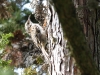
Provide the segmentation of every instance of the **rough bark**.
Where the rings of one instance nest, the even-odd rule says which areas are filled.
[[[71,0],[62,0],[64,1],[60,0],[59,1],[57,0],[53,0],[53,1],[55,5],[55,7],[58,13],[60,21],[62,25],[63,29],[65,33],[65,35],[68,39],[68,42],[69,40],[71,47],[72,45],[73,51],[73,56],[75,57],[76,61],[80,67],[80,68],[82,75],[99,75],[99,73],[97,69],[95,64],[94,63],[91,55],[89,51],[89,48],[86,42],[85,36],[82,29],[81,25],[78,20],[75,12],[76,12],[73,4]]]
[[[74,58],[72,58],[69,51],[69,47],[66,46],[68,46],[67,39],[64,39],[63,33],[61,25],[59,21],[58,15],[54,8],[53,4],[49,3],[49,1],[47,1],[47,6],[41,4],[43,3],[40,1],[34,2],[33,0],[32,4],[34,8],[34,5],[36,9],[35,12],[35,17],[38,22],[39,22],[38,24],[34,23],[31,22],[30,17],[29,18],[25,25],[25,28],[26,30],[30,35],[35,45],[39,48],[40,48],[45,58],[46,65],[47,64],[49,64],[49,75],[74,75],[74,73],[76,74],[77,75],[77,73],[74,72],[76,72],[78,72],[76,71],[78,70],[74,71],[74,68],[76,68],[75,62]],[[44,7],[44,11],[43,9]],[[47,41],[44,41],[45,40]]]
[[[82,26],[83,26],[84,33],[88,44],[94,60],[97,66],[98,70],[100,70],[100,66],[99,68],[100,64],[100,60],[99,57],[100,53],[99,49],[100,51],[99,46],[100,48],[99,39],[99,34],[100,36],[99,27],[100,29],[99,24],[99,9],[100,11],[99,6],[97,6],[98,8],[91,7],[90,9],[90,5],[93,4],[94,6],[94,4],[98,5],[98,2],[97,2],[93,0],[91,0],[91,2],[90,4],[90,0],[77,0],[79,1],[74,0],[74,3],[75,7],[77,10],[76,9],[77,14]]]
[[[74,60],[70,55],[69,49],[66,47],[67,42],[68,41],[64,39],[62,28],[60,23],[59,20],[57,12],[55,10],[53,5],[50,5],[49,10],[51,14],[50,22],[48,18],[47,20],[47,31],[48,35],[49,49],[48,48],[50,58],[50,62],[49,66],[50,64],[49,71],[50,75],[73,75],[74,73],[74,68],[75,64],[74,66],[75,61]]]

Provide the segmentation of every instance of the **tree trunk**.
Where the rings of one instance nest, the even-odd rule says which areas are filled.
[[[75,63],[74,65],[75,61],[73,57],[70,56],[71,52],[69,52],[69,47],[68,43],[66,39],[64,39],[62,28],[58,18],[57,12],[55,12],[54,6],[49,3],[49,1],[47,1],[47,5],[43,5],[41,1],[38,2],[33,2],[32,4],[34,5],[34,3],[36,4],[35,7],[36,8],[35,12],[35,16],[36,20],[40,23],[39,24],[33,23],[31,21],[29,16],[29,18],[25,25],[25,28],[28,33],[29,33],[32,38],[35,45],[39,48],[40,48],[45,58],[46,64],[49,64],[49,70],[48,70],[50,75],[72,75],[77,74],[77,69]],[[42,11],[43,7],[46,10]],[[74,67],[76,70],[74,73]],[[42,37],[46,37],[47,38],[42,38]],[[40,4],[37,3],[41,2],[40,3]],[[45,40],[47,41],[42,41]],[[37,32],[38,31],[40,32]]]
[[[55,5],[55,7],[58,13],[60,21],[62,25],[63,29],[65,33],[65,35],[68,39],[68,40],[70,43],[73,49],[73,54],[75,58],[77,63],[80,67],[80,68],[82,75],[99,75],[99,73],[94,63],[91,55],[87,44],[86,41],[84,34],[82,30],[81,24],[80,24],[78,20],[75,12],[76,12],[73,4],[71,0],[65,0],[61,1],[63,0],[56,1],[58,0],[53,0],[53,1]]]
[[[36,8],[35,11],[35,17],[39,24],[36,24],[31,22],[30,17],[28,20],[25,25],[25,28],[28,33],[29,33],[32,38],[35,45],[39,48],[40,48],[45,58],[46,63],[49,64],[49,74],[52,75],[78,75],[80,74],[75,72],[78,71],[77,67],[75,64],[75,59],[80,68],[82,75],[99,75],[99,73],[91,57],[91,55],[88,48],[84,34],[82,30],[82,28],[77,18],[75,11],[74,5],[73,5],[71,0],[53,0],[56,8],[57,12],[55,10],[52,2],[50,2],[46,1],[47,5],[43,5],[43,3],[45,0],[43,0],[43,2],[41,0],[39,2],[36,0],[34,3],[34,0],[33,0],[32,5],[32,6]],[[74,58],[72,57],[71,56],[71,51],[68,50],[72,50]],[[70,43],[70,45],[68,45],[68,40]],[[68,39],[64,39],[66,38],[68,38]],[[59,19],[58,17],[59,14]],[[60,18],[60,22],[59,20]],[[62,23],[62,27],[61,25]],[[62,29],[63,26],[63,30]],[[64,30],[64,32],[62,31]],[[64,37],[65,34],[65,38]],[[71,44],[71,48],[70,46]]]
[[[68,43],[66,39],[64,39],[63,33],[61,25],[59,21],[58,15],[54,8],[54,6],[50,4],[49,10],[51,15],[50,17],[50,21],[48,17],[47,22],[47,31],[48,35],[49,49],[48,47],[50,63],[49,66],[50,64],[49,71],[50,71],[49,74],[52,75],[74,75],[75,60],[71,57],[69,50],[66,46],[68,46]]]
[[[82,26],[83,26],[84,33],[88,44],[91,52],[94,60],[97,66],[98,70],[100,70],[100,66],[99,68],[100,64],[100,60],[99,57],[100,53],[99,49],[100,51],[99,46],[100,48],[99,39],[99,34],[100,36],[99,27],[100,29],[99,24],[99,18],[100,20],[99,15],[99,9],[100,11],[99,7],[97,8],[91,7],[91,9],[89,5],[94,4],[97,2],[92,0],[91,1],[91,2],[90,4],[90,0],[77,0],[79,1],[74,0],[73,3],[74,1],[74,5],[77,10],[76,9],[77,14]]]

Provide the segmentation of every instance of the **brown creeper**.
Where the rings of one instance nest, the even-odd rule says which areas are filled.
[[[41,26],[37,23],[32,23],[30,19],[28,18],[27,22],[25,24],[25,28],[26,32],[30,35],[34,43],[38,48],[40,44],[41,46],[41,43],[44,47],[46,43],[46,35],[45,30],[41,27],[43,26]]]
[[[32,23],[30,19],[30,17],[27,22],[25,24],[25,28],[26,32],[30,35],[32,39],[34,44],[39,48],[41,49],[44,56],[47,61],[48,61],[48,55],[46,51],[45,50],[45,46],[47,42],[46,36],[47,38],[44,28],[43,29],[41,25],[40,27],[40,25],[36,23]]]
[[[35,42],[36,41],[36,44],[42,44],[44,47],[46,42],[46,35],[44,29],[39,25],[38,24],[33,24],[32,27],[31,27],[32,29],[31,29],[31,32],[32,32],[31,36]],[[33,33],[35,34],[33,35]],[[35,37],[36,39],[34,39]],[[37,41],[36,40],[37,40]]]

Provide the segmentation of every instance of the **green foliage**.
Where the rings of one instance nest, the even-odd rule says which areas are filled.
[[[1,34],[0,37],[1,38],[0,41],[0,49],[4,49],[4,48],[9,42],[8,38],[9,40],[9,38],[14,36],[13,35],[12,33],[7,33],[9,34]]]
[[[1,59],[0,60],[0,75],[14,75],[14,72],[12,67],[10,67],[11,60],[6,61]],[[9,40],[9,38],[14,36],[13,35],[12,33],[7,33],[9,34],[1,34],[0,37],[0,50],[3,50],[5,47],[9,42],[8,38]],[[4,53],[0,54],[0,57],[4,56],[3,55],[3,54]]]
[[[9,65],[11,62],[11,60],[5,61],[0,59],[0,68],[3,67],[9,66]]]
[[[10,66],[6,66],[4,67],[0,67],[0,75],[14,75],[14,69]]]
[[[40,57],[36,57],[38,58],[36,60],[38,65],[41,64],[43,64],[44,60]]]
[[[12,33],[17,30],[21,30],[24,31],[24,25],[27,19],[29,14],[31,14],[29,10],[25,11],[26,10],[22,11],[21,10],[21,6],[17,5],[19,4],[14,1],[12,0],[8,0],[11,1],[10,8],[13,10],[9,13],[11,14],[10,18],[4,19],[0,19],[0,50],[4,50],[4,48],[5,48],[8,43],[9,45],[10,40],[9,42],[9,38],[13,37],[13,34]],[[0,54],[0,75],[16,75],[14,73],[14,69],[15,68],[11,67],[10,62],[11,64],[11,60],[6,61],[2,60],[1,59],[2,55],[3,57],[5,52],[1,53]],[[27,71],[29,73],[25,73],[28,75],[34,75],[32,74],[37,75],[36,74],[34,69],[34,71],[30,69],[29,69],[32,73],[33,74],[30,73]],[[23,1],[22,5],[24,3],[25,5],[26,0],[21,0]],[[15,0],[17,1],[19,0]],[[20,4],[22,3],[18,3]]]
[[[28,67],[26,68],[25,69],[23,75],[37,75],[37,73],[36,69],[33,69],[32,71],[32,67]]]
[[[22,12],[21,7],[22,6],[18,4],[20,4],[22,3],[17,4],[19,3],[16,3],[17,0],[16,1],[10,0],[8,1],[11,1],[11,7],[9,7],[13,10],[10,12],[11,16],[12,17],[5,19],[0,19],[0,49],[1,51],[5,49],[3,48],[5,48],[8,43],[9,45],[9,38],[14,36],[13,35],[12,33],[17,30],[21,30],[24,31],[24,25],[27,19],[28,19],[28,15],[32,13],[28,10],[23,10]],[[0,75],[14,75],[14,69],[11,67],[10,66],[11,60],[6,61],[2,60],[1,59],[2,56],[4,56],[5,52],[1,53],[0,54]],[[36,69],[32,70],[31,68],[27,70],[30,70],[28,71],[24,71],[26,72],[25,75],[36,75],[37,74]],[[41,62],[43,61],[39,58],[37,58],[36,62],[39,64],[43,63]],[[25,5],[25,2],[29,1],[27,0],[28,1],[24,0],[21,0],[23,1],[22,5],[24,3]],[[36,21],[34,17],[32,17],[32,21]]]
[[[6,33],[14,32],[16,30],[20,29],[24,31],[24,26],[22,22],[21,23],[22,19],[23,14],[22,16],[20,11],[17,12],[15,12],[12,17],[6,20],[1,20],[0,29],[1,32]]]
[[[11,5],[14,13],[15,12],[20,10],[20,9],[17,5],[15,1],[11,0]]]
[[[14,71],[13,67],[10,66],[11,60],[6,61],[2,60],[0,60],[0,75],[14,75]]]
[[[25,11],[22,11],[20,6],[18,6],[18,5],[15,1],[11,0],[10,0],[11,2],[10,6],[12,9],[11,13],[10,11],[11,17],[7,19],[1,19],[0,22],[0,32],[7,33],[13,32],[20,29],[20,30],[24,31],[24,25],[27,19],[29,14],[30,14],[30,11],[29,10]],[[25,2],[26,2],[26,1],[25,0]]]

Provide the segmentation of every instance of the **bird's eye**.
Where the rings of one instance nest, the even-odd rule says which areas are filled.
[[[37,33],[40,33],[40,30],[37,29]]]

